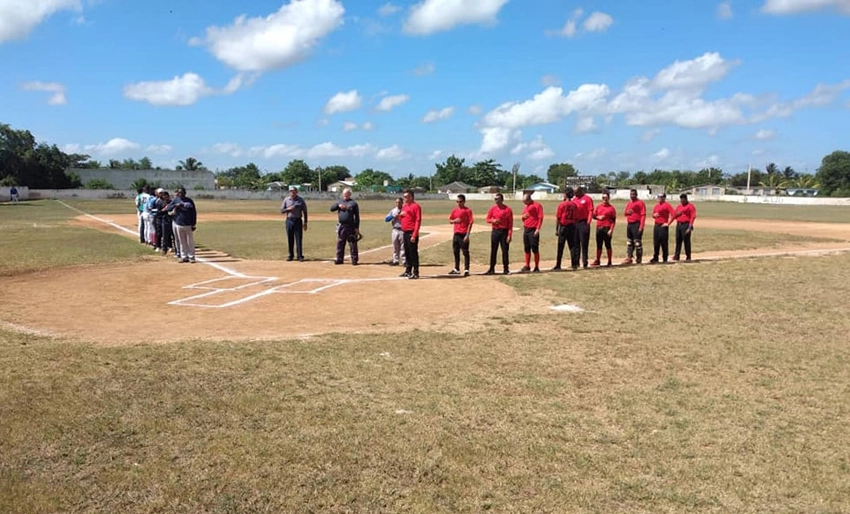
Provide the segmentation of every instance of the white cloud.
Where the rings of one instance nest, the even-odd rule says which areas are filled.
[[[366,121],[368,122],[364,122],[361,126],[361,129],[367,131],[371,131],[374,127],[373,123]]]
[[[430,154],[428,159],[432,161],[434,161],[438,159],[442,154],[443,156],[443,151],[439,150],[435,150]]]
[[[359,127],[356,123],[352,122],[345,122],[343,125],[343,130],[346,131],[351,131],[355,130]]]
[[[656,137],[661,133],[661,129],[651,129],[644,132],[641,136],[641,141],[646,142],[652,141]]]
[[[240,146],[236,144],[232,143],[218,143],[212,146],[212,152],[220,154],[224,154],[229,155],[233,157],[238,157],[243,156],[244,152]]]
[[[329,119],[325,118],[321,118],[316,121],[317,126],[327,126],[329,123]]]
[[[695,89],[700,90],[710,83],[722,80],[735,66],[739,65],[740,61],[726,61],[717,51],[703,55],[695,59],[684,61],[676,61],[671,65],[661,70],[652,81],[654,86],[661,89]]]
[[[764,141],[769,140],[775,137],[775,132],[771,130],[765,129],[761,129],[753,135],[753,138],[760,141]]]
[[[378,14],[385,17],[390,16],[402,10],[400,6],[393,5],[392,3],[386,3],[378,9]]]
[[[541,160],[553,157],[555,154],[544,142],[542,136],[537,136],[533,141],[520,143],[511,150],[511,155],[516,155],[527,152],[526,157],[532,160]]]
[[[381,160],[400,160],[404,158],[405,154],[403,150],[400,146],[396,145],[392,145],[391,147],[384,148],[379,150],[376,155],[376,159]]]
[[[524,126],[548,124],[560,121],[563,117],[575,112],[588,110],[604,106],[605,100],[609,93],[608,87],[603,84],[584,84],[571,91],[564,97],[562,87],[549,87],[529,100],[522,102],[507,102],[486,114],[483,121],[484,125],[488,126],[512,128],[520,128]]]
[[[719,4],[717,8],[717,16],[721,19],[730,19],[733,17],[733,13],[730,1],[726,1]]]
[[[424,76],[432,74],[435,70],[435,66],[431,63],[424,63],[413,70],[414,75],[419,76]]]
[[[123,138],[114,138],[104,143],[93,145],[86,145],[85,148],[86,152],[90,152],[104,156],[113,156],[137,150],[141,147],[139,144]]]
[[[376,108],[378,110],[387,112],[392,110],[392,109],[405,103],[411,98],[407,95],[402,94],[398,95],[387,96],[381,99],[379,103]]]
[[[509,146],[512,140],[516,140],[521,136],[520,131],[513,130],[501,127],[488,127],[481,129],[482,137],[482,143],[477,155],[482,155],[500,151]]]
[[[594,160],[605,155],[607,149],[603,148],[597,148],[585,153],[583,152],[578,153],[575,155],[575,159],[580,159],[585,161]]]
[[[422,122],[427,123],[447,119],[454,114],[455,108],[453,107],[448,107],[438,110],[431,110],[424,116]]]
[[[595,119],[591,116],[583,116],[578,119],[575,126],[575,131],[578,133],[587,133],[595,131],[598,128],[595,122]]]
[[[583,10],[579,8],[574,10],[571,16],[562,28],[557,31],[547,31],[547,35],[559,35],[564,37],[571,38],[575,36],[577,32],[577,24],[578,20],[583,14]]]
[[[540,82],[542,86],[547,87],[552,86],[556,86],[560,85],[560,80],[556,76],[549,74],[542,76]]]
[[[404,24],[404,31],[410,34],[425,35],[449,30],[459,25],[472,24],[495,24],[498,12],[509,0],[479,0],[475,1],[463,0],[425,0],[418,3],[411,8],[410,14]]]
[[[473,115],[479,115],[483,112],[483,108],[481,106],[477,105],[472,105],[468,108],[468,112]]]
[[[82,4],[80,0],[1,0],[0,5],[0,45],[4,42],[24,38],[39,24],[47,18],[57,12],[67,10],[73,10],[78,12],[82,10]]]
[[[66,144],[61,147],[61,149],[64,153],[71,154],[77,154],[81,153],[82,149],[80,145],[75,143]]]
[[[343,24],[344,7],[338,0],[291,0],[276,12],[264,17],[248,18],[244,15],[237,17],[231,25],[223,27],[207,27],[204,38],[192,38],[190,44],[205,46],[216,58],[234,69],[258,72],[285,68],[308,57],[319,41]]]
[[[146,81],[127,85],[124,89],[124,96],[129,99],[137,101],[144,101],[156,106],[184,106],[193,104],[203,97],[214,94],[215,90],[207,85],[202,77],[194,73],[187,73],[167,81]]]
[[[358,109],[362,104],[362,97],[359,95],[357,90],[352,90],[347,92],[339,92],[329,99],[324,108],[324,112],[327,114],[331,114],[350,111]]]
[[[584,30],[588,32],[605,32],[613,23],[613,18],[608,14],[596,11],[594,12],[584,21],[583,26]]]
[[[780,103],[776,103],[770,106],[764,113],[760,113],[753,117],[752,121],[757,122],[773,117],[778,117],[782,118],[791,116],[793,112],[799,109],[809,107],[822,107],[832,103],[846,90],[850,89],[850,78],[837,84],[818,84],[811,92],[804,96],[790,102]]]
[[[282,144],[278,144],[267,146],[259,146],[251,147],[248,151],[249,155],[261,156],[267,159],[278,158],[303,158],[316,159],[350,157],[362,157],[375,154],[376,150],[374,146],[368,144],[360,145],[354,145],[347,147],[341,147],[331,142],[325,142],[309,148],[303,148],[296,145]]]
[[[769,14],[780,15],[795,14],[829,9],[833,9],[843,14],[850,15],[850,1],[846,0],[766,0],[762,7],[762,12]]]
[[[669,149],[665,147],[660,150],[652,155],[652,158],[661,161],[665,160],[670,157],[671,153]]]
[[[166,154],[172,151],[173,147],[169,145],[149,145],[145,150],[150,153],[159,155]]]
[[[52,82],[50,83],[45,83],[38,81],[24,83],[21,87],[27,91],[38,91],[51,93],[47,101],[48,104],[53,105],[64,105],[67,103],[65,86],[59,83]]]

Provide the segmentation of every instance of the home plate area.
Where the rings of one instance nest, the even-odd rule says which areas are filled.
[[[305,278],[292,282],[287,283],[276,277],[267,277],[236,275],[231,275],[184,286],[182,289],[203,291],[188,297],[170,302],[169,305],[212,308],[224,308],[236,306],[270,294],[316,294],[328,289],[344,284],[391,280],[399,280],[395,278],[385,279],[341,279]]]

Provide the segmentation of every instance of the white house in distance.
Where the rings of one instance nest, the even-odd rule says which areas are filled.
[[[550,194],[556,193],[560,188],[559,186],[549,183],[545,182],[540,182],[531,185],[525,188],[524,187],[524,191],[532,192],[541,192],[545,193]]]
[[[331,183],[326,187],[329,192],[341,193],[345,188],[354,188],[358,182],[352,178],[348,178],[344,180]]]

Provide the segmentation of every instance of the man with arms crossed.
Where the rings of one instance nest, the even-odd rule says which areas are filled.
[[[351,260],[352,265],[357,265],[359,258],[357,240],[359,233],[360,216],[359,209],[359,205],[351,198],[352,192],[350,188],[344,188],[341,201],[332,205],[330,209],[331,212],[338,212],[337,238],[336,257],[334,263],[338,265],[343,264],[346,243],[349,243]]]
[[[454,258],[454,268],[448,273],[451,275],[460,275],[460,254],[463,253],[464,261],[464,276],[469,276],[470,262],[469,243],[469,239],[474,221],[472,210],[465,206],[465,194],[458,194],[456,201],[458,205],[452,212],[449,217],[450,223],[454,225],[452,246]]]
[[[657,196],[658,200],[654,207],[652,216],[654,220],[653,241],[653,256],[649,264],[655,264],[659,262],[659,249],[663,254],[663,262],[667,264],[669,251],[669,226],[673,219],[674,210],[672,206],[666,202],[666,194],[662,193]]]
[[[572,200],[574,196],[572,187],[566,187],[564,195],[564,201],[559,204],[556,211],[556,235],[558,239],[557,247],[556,264],[552,271],[561,271],[561,266],[563,254],[566,245],[570,254],[570,258],[571,268],[574,270],[578,269],[580,256],[580,248],[578,244],[576,228],[577,206]]]
[[[297,251],[297,258],[299,262],[304,262],[303,249],[303,232],[307,231],[308,213],[306,203],[303,198],[298,195],[298,189],[294,186],[289,187],[290,196],[284,199],[280,210],[282,214],[286,214],[286,228],[288,247],[288,254],[287,261],[292,261],[294,257],[293,250],[293,241]]]
[[[523,234],[523,238],[525,263],[520,272],[531,272],[530,263],[532,253],[534,257],[534,267],[533,272],[539,273],[539,237],[544,215],[542,205],[532,200],[532,194],[526,193],[523,197],[523,202],[525,206],[521,217],[524,229]]]
[[[403,193],[404,202],[399,216],[401,219],[406,263],[405,272],[400,276],[411,279],[419,279],[419,274],[418,236],[421,224],[421,220],[422,216],[419,204],[415,202],[413,190],[405,189]]]
[[[646,207],[643,201],[638,198],[637,190],[631,188],[630,193],[630,200],[627,204],[624,212],[627,223],[627,257],[622,264],[642,263],[643,250],[642,245],[642,238],[644,230],[646,217]]]
[[[680,194],[680,205],[675,210],[673,216],[677,223],[676,230],[676,243],[673,261],[679,261],[683,243],[687,262],[691,260],[691,235],[696,215],[696,210],[693,204],[689,202],[687,194]]]
[[[487,213],[486,222],[492,226],[491,236],[491,242],[490,265],[486,275],[494,275],[496,262],[497,251],[501,248],[502,255],[503,269],[505,275],[509,275],[509,246],[512,238],[513,220],[513,214],[511,208],[504,204],[504,199],[502,193],[497,193],[494,198],[495,204]]]

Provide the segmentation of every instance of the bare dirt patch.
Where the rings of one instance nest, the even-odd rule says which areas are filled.
[[[551,302],[544,294],[522,297],[512,288],[491,277],[449,278],[438,275],[435,268],[423,267],[420,281],[399,279],[400,268],[377,264],[389,256],[390,249],[369,252],[356,268],[348,264],[337,266],[325,261],[294,263],[271,261],[241,261],[180,264],[171,258],[129,265],[92,266],[43,272],[8,278],[0,284],[0,317],[8,327],[110,345],[144,342],[153,343],[193,339],[212,340],[248,340],[305,337],[321,333],[379,332],[392,333],[413,330],[473,331],[511,315],[546,313]],[[799,243],[772,249],[769,253],[815,250],[835,250],[850,246],[850,225],[752,220],[702,219],[698,227],[755,230],[841,239],[836,243]],[[280,220],[280,216],[231,213],[210,213],[204,220]],[[429,233],[422,246],[444,243],[452,237],[449,226],[428,226]],[[695,259],[757,256],[763,251],[695,253]],[[81,215],[72,223],[108,231],[119,229]],[[131,214],[100,217],[124,227],[135,228],[136,218]]]

